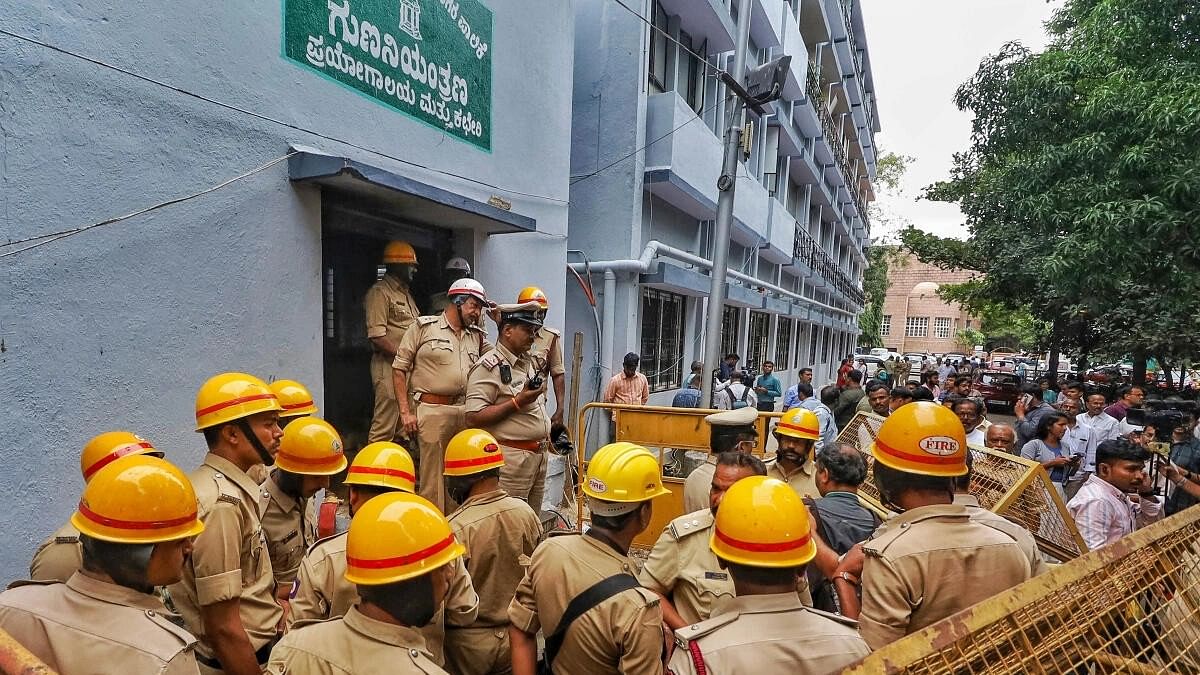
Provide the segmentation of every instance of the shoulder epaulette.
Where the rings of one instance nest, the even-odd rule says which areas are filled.
[[[675,638],[677,646],[687,648],[688,642],[705,636],[724,626],[733,622],[741,615],[737,612],[727,612],[701,622],[696,623],[675,631]]]
[[[698,532],[708,532],[713,522],[713,518],[710,510],[706,509],[680,516],[671,521],[667,527],[675,539],[681,539]]]
[[[542,326],[542,329],[552,334],[557,337],[561,337],[562,333],[558,329],[548,326]]]
[[[306,551],[306,555],[312,554],[317,548],[326,543],[337,538],[347,536],[348,530],[330,535],[316,540]]]
[[[432,324],[437,322],[440,316],[434,315],[430,315],[428,316],[421,316],[416,319],[418,323],[423,326]]]
[[[480,358],[473,367],[482,367],[488,370],[493,370],[505,361],[503,357],[498,350],[492,350]]]
[[[857,628],[860,623],[856,620],[834,613],[824,611],[810,607],[804,607],[805,610],[811,612],[820,616],[837,622],[850,627]]]

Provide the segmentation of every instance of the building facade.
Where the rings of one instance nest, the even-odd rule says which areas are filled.
[[[576,9],[569,260],[584,282],[567,284],[567,329],[584,333],[585,398],[599,390],[628,351],[638,352],[651,386],[651,403],[668,405],[694,360],[701,358],[704,318],[708,311],[722,311],[721,353],[736,352],[748,367],[772,359],[786,387],[795,381],[799,368],[814,367],[818,384],[829,381],[840,358],[854,351],[863,299],[861,280],[870,228],[866,205],[873,199],[878,123],[870,63],[858,0],[753,0],[748,68],[788,55],[792,57],[781,99],[768,105],[764,115],[749,113],[736,187],[726,306],[708,307],[713,232],[726,121],[726,91],[717,70],[731,67],[738,0],[646,0],[637,4],[650,25],[611,0],[579,0]],[[589,282],[597,307],[591,307],[581,286]]]
[[[888,349],[896,352],[955,353],[970,353],[974,345],[962,343],[959,334],[966,329],[979,329],[979,320],[966,312],[956,303],[947,303],[936,294],[941,285],[968,282],[976,273],[966,270],[947,271],[919,261],[912,254],[904,254],[901,260],[892,263],[889,268],[889,286],[884,304],[881,331],[882,342]]]
[[[361,296],[377,277],[381,250],[389,239],[407,239],[416,247],[422,268],[414,288],[419,302],[444,289],[439,270],[450,256],[465,256],[493,297],[511,303],[523,285],[537,284],[558,300],[564,295],[572,109],[573,9],[571,4],[538,0],[397,0],[303,0],[226,4],[48,3],[8,3],[4,27],[30,39],[0,36],[0,119],[3,216],[0,225],[0,420],[4,474],[6,546],[0,547],[0,577],[24,578],[34,545],[66,520],[81,491],[78,454],[88,437],[107,430],[128,429],[144,435],[185,470],[199,465],[206,447],[194,428],[193,403],[198,385],[217,372],[232,370],[304,382],[352,449],[370,421],[372,395]],[[188,200],[57,240],[40,236],[96,223],[206,190],[244,174],[250,175]],[[550,323],[563,325],[564,302],[551,306]]]

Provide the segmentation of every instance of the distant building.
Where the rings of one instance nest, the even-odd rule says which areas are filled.
[[[888,276],[890,282],[884,305],[881,326],[881,336],[884,346],[899,353],[912,352],[942,353],[968,351],[973,347],[959,342],[958,333],[963,329],[979,328],[979,319],[969,314],[956,303],[947,303],[937,295],[940,286],[968,281],[978,273],[968,270],[947,271],[919,261],[913,255],[905,255],[901,262],[892,262]]]

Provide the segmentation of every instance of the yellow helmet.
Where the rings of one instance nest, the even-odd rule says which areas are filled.
[[[717,510],[709,542],[710,549],[719,557],[730,562],[756,567],[785,568],[805,565],[816,556],[816,545],[811,535],[808,512],[802,500],[794,490],[781,480],[764,476],[749,476],[734,483],[725,494]]]
[[[462,556],[466,550],[455,538],[445,517],[432,503],[417,495],[393,492],[373,497],[358,510],[352,520],[347,538],[345,579],[353,584],[378,585],[399,582],[426,574]]]
[[[280,414],[280,418],[287,418],[311,415],[315,415],[318,411],[311,394],[307,388],[299,382],[284,379],[272,382],[269,387],[276,395],[280,403],[282,410]]]
[[[444,462],[444,476],[467,476],[502,467],[505,461],[496,440],[491,434],[480,429],[466,429],[453,436],[446,446]]]
[[[604,501],[625,503],[646,501],[670,493],[663,485],[658,460],[644,447],[628,442],[619,442],[609,444],[599,449],[589,462],[586,477],[582,490],[587,496]]]
[[[813,411],[803,408],[793,408],[784,413],[774,429],[775,433],[782,435],[805,440],[817,440],[820,436],[820,428],[818,419]]]
[[[310,417],[302,417],[296,419],[284,429],[279,449],[275,457],[275,467],[296,474],[324,476],[337,474],[347,467],[347,461],[344,454],[342,439],[332,425],[321,419]]]
[[[212,377],[202,385],[197,394],[195,404],[196,432],[263,412],[282,411],[281,406],[274,392],[260,379],[252,375],[235,372],[227,372]]]
[[[532,285],[521,290],[515,303],[519,305],[529,302],[537,302],[543,310],[547,310],[549,306],[548,298],[544,292],[538,287]]]
[[[396,264],[400,263],[411,264],[417,264],[417,259],[415,250],[410,244],[404,241],[391,241],[386,246],[383,253],[383,263],[388,264]]]
[[[113,431],[103,433],[92,438],[83,448],[80,459],[81,473],[86,483],[99,470],[118,458],[131,455],[147,455],[161,458],[164,453],[158,450],[148,441],[128,431]]]
[[[871,451],[876,461],[899,471],[930,476],[955,477],[968,473],[965,456],[967,449],[964,429],[957,416],[947,408],[932,402],[922,401],[908,404],[896,409],[882,424],[871,447]]]
[[[119,459],[98,470],[86,485],[77,510],[70,519],[71,524],[83,534],[109,542],[136,544],[149,544],[176,540],[196,536],[205,529],[198,517],[196,497],[190,480],[177,468],[165,460],[150,456],[130,455]]]
[[[382,441],[369,444],[358,452],[350,466],[344,483],[350,485],[371,486],[399,490],[410,493],[415,492],[415,467],[411,456],[407,450],[397,443]]]

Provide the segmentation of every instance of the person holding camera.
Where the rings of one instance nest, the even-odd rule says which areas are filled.
[[[447,502],[442,473],[445,448],[450,438],[466,427],[464,408],[468,374],[476,362],[493,348],[478,324],[484,310],[490,304],[483,285],[467,277],[454,282],[446,292],[451,302],[438,316],[421,316],[400,342],[392,364],[393,380],[400,409],[402,430],[411,438],[417,438],[419,443],[419,494],[445,512],[453,507]],[[417,403],[415,412],[410,406],[410,393]]]
[[[1185,413],[1172,431],[1170,455],[1170,464],[1183,472],[1185,476],[1189,477],[1200,473],[1200,440],[1193,434],[1197,423],[1195,415]],[[1166,515],[1172,515],[1200,502],[1193,494],[1183,490],[1175,489],[1167,498],[1164,505]]]
[[[540,304],[531,301],[523,304],[499,305],[498,310],[499,339],[495,349],[482,357],[471,369],[467,379],[465,413],[465,426],[483,429],[495,437],[505,460],[500,473],[500,487],[511,496],[524,500],[538,513],[542,504],[547,460],[545,453],[550,447],[550,420],[543,403],[546,392],[546,385],[529,353],[544,319]]]
[[[1096,473],[1090,476],[1078,492],[1066,505],[1075,522],[1079,532],[1091,551],[1114,542],[1161,517],[1161,503],[1152,491],[1152,483],[1145,471],[1145,465],[1151,456],[1148,450],[1126,439],[1108,439],[1098,446],[1096,456]]]

